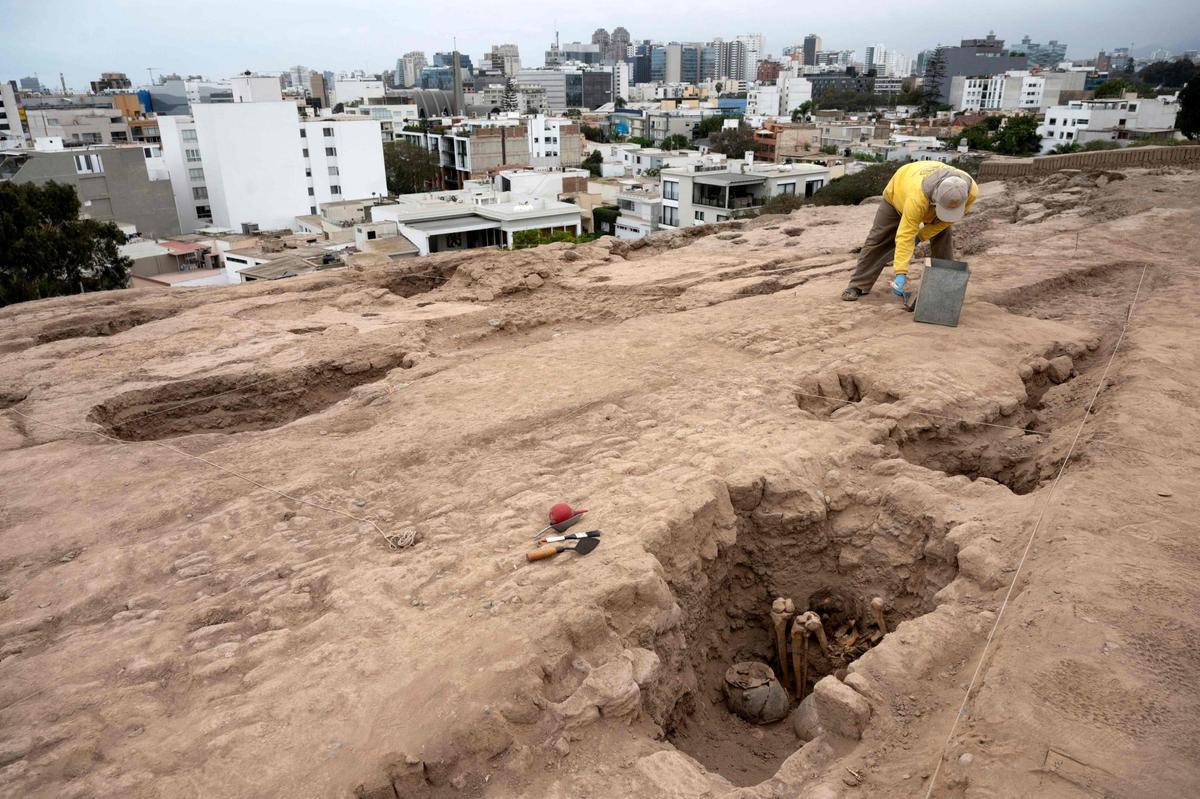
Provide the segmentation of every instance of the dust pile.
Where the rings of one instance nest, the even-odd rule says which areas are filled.
[[[857,304],[837,299],[875,208],[822,208],[654,235],[646,240],[455,254],[226,289],[138,290],[49,300],[0,310],[0,792],[13,797],[479,796],[850,797],[966,796],[1183,796],[1200,784],[1200,751],[1192,733],[1200,706],[1200,558],[1191,499],[1198,462],[1200,175],[1183,170],[1128,171],[987,184],[958,238],[973,275],[959,328],[918,325],[880,285]],[[774,724],[750,724],[727,710],[726,670],[745,660],[768,664],[789,689],[790,714]],[[590,509],[576,530],[603,530],[596,552],[525,562],[550,505],[561,500]],[[820,618],[824,645],[784,620],[782,653],[770,612],[777,597]]]

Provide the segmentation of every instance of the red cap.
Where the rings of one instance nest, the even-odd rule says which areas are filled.
[[[549,519],[552,525],[561,523],[573,517],[587,512],[587,509],[572,509],[569,504],[560,502],[551,507],[549,513]]]

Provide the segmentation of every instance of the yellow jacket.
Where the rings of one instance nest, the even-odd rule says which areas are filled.
[[[928,178],[940,170],[952,170],[969,181],[969,192],[964,211],[968,211],[978,195],[978,186],[968,175],[946,164],[935,161],[915,161],[900,167],[893,175],[883,192],[882,197],[902,216],[895,238],[894,273],[906,275],[913,254],[916,238],[925,241],[931,239],[951,224],[937,219],[933,201],[926,194],[922,184]]]

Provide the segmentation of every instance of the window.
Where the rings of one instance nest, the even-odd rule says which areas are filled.
[[[367,240],[375,240],[377,237],[377,231],[373,230],[368,230],[366,233]]]
[[[208,199],[207,187],[202,186],[192,187],[193,197],[196,200],[204,200]]]
[[[314,196],[315,194],[314,188],[310,185],[307,190],[309,196]]]
[[[1137,104],[1135,103],[1130,103],[1128,106],[1128,111],[1132,112],[1136,112],[1137,110]]]
[[[787,183],[782,183],[778,184],[778,189],[780,194],[785,194],[794,195],[796,192],[796,184],[792,181]]]
[[[311,168],[306,168],[305,172],[306,176],[306,178],[310,178],[312,177],[312,173]]]
[[[663,198],[670,200],[678,200],[678,181],[663,181]]]
[[[328,166],[328,172],[329,176],[339,176],[339,170],[337,166]]]
[[[337,152],[335,147],[325,147],[325,156],[336,156]]]
[[[670,226],[678,226],[678,208],[671,206],[663,206],[663,213],[662,224]]]
[[[1066,138],[1069,139],[1073,139],[1073,132],[1067,132],[1066,134]]]
[[[317,213],[317,207],[315,206],[310,206],[310,214],[312,215],[316,215]]]
[[[196,215],[200,218],[211,221],[212,215],[210,206],[206,205],[196,205]]]
[[[1048,121],[1048,125],[1053,126],[1057,123],[1055,118],[1050,118]]]
[[[309,150],[306,148],[302,150],[302,154],[304,158],[309,158]]]
[[[54,118],[46,117],[46,124],[48,125],[55,126],[59,125],[59,118]]]
[[[193,129],[183,129],[181,132],[181,140],[185,142],[197,142],[197,132]]]
[[[204,181],[204,173],[203,168],[197,168],[188,168],[189,179],[196,181]]]
[[[331,127],[323,127],[323,135],[327,137],[333,137],[334,133],[334,129]]]
[[[185,149],[185,155],[187,162],[201,162],[201,155],[199,149]]]
[[[103,168],[101,158],[98,154],[83,154],[74,156],[76,170],[77,174],[95,174],[103,172]]]
[[[301,128],[299,133],[301,138],[307,138],[307,136],[306,129],[302,128]]]
[[[340,185],[334,184],[330,186],[331,194],[341,194],[341,190]]]
[[[111,138],[113,142],[124,141],[128,141],[128,134],[124,131],[113,131],[111,134]]]
[[[694,213],[694,219],[701,222],[705,221],[704,212],[697,209]]]

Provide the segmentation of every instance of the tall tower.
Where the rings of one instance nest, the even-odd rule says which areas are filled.
[[[803,44],[803,52],[804,64],[808,66],[815,66],[817,62],[816,54],[821,48],[821,38],[813,33],[809,33],[805,38]]]

